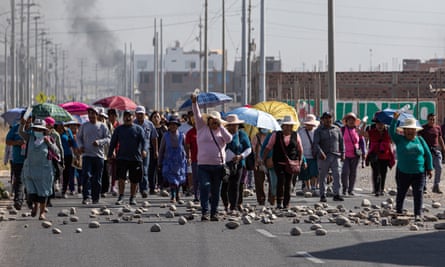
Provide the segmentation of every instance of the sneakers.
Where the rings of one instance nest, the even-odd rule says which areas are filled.
[[[135,199],[133,198],[135,197],[130,197],[129,204],[132,205],[137,205],[137,203]]]
[[[324,195],[320,197],[320,202],[327,202],[326,195],[325,197]]]
[[[415,222],[422,222],[423,220],[422,216],[420,215],[415,215]]]
[[[150,195],[155,195],[156,193],[157,192],[153,189],[150,189],[149,192]]]
[[[339,195],[335,195],[333,198],[334,201],[344,201],[344,198],[343,197]]]
[[[443,193],[440,189],[438,184],[435,184],[432,189],[432,192],[435,193],[439,194],[443,194]]]
[[[92,204],[99,204],[99,200],[94,200],[93,199]]]
[[[214,221],[215,222],[219,221],[219,219],[217,215],[211,215],[210,220],[210,221]]]
[[[83,199],[82,204],[87,205],[91,204],[90,203],[90,199],[86,198],[87,199]]]
[[[201,221],[209,221],[210,219],[208,215],[207,214],[203,214],[201,217]]]
[[[142,198],[147,198],[148,196],[147,191],[142,191],[141,194]]]
[[[117,205],[122,205],[123,203],[123,195],[120,195],[115,203]]]

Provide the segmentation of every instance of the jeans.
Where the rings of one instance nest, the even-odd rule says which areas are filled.
[[[406,174],[397,169],[396,172],[397,194],[396,199],[396,209],[398,213],[402,213],[403,209],[403,205],[406,194],[410,186],[412,186],[413,197],[414,201],[414,215],[421,215],[421,211],[423,203],[423,190],[426,180],[425,173]]]
[[[339,195],[340,183],[340,175],[342,168],[342,163],[340,157],[329,153],[328,155],[327,153],[327,158],[324,160],[318,159],[317,162],[319,170],[319,176],[320,196],[325,196],[325,191],[326,179],[330,168],[332,170],[333,182],[333,191],[334,195]]]
[[[371,163],[372,173],[373,185],[374,193],[381,193],[384,191],[387,172],[389,165],[389,160],[384,160],[378,159],[378,161],[374,163]]]
[[[440,151],[431,151],[433,160],[434,176],[434,185],[438,185],[440,183],[442,170],[442,155]]]
[[[205,215],[208,213],[209,205],[210,201],[210,215],[216,215],[219,201],[223,169],[223,165],[198,165],[198,172],[200,187],[200,203],[201,201],[202,214]]]
[[[149,182],[148,178],[148,174],[150,158],[149,154],[147,154],[147,157],[143,158],[142,166],[143,170],[143,176],[141,181],[139,184],[139,188],[140,192],[142,192],[147,191],[148,187],[148,182]]]
[[[97,157],[83,156],[82,161],[83,159],[82,166],[82,170],[83,194],[83,200],[90,198],[94,201],[98,201],[100,197],[101,187],[101,182],[102,174],[104,166],[104,159]]]
[[[22,181],[22,177],[21,175],[23,167],[23,163],[13,163],[12,166],[13,171],[14,175],[13,189],[14,193],[14,202],[21,207],[23,203],[24,195],[24,185]]]
[[[344,195],[346,192],[352,193],[354,189],[355,184],[357,175],[357,169],[360,157],[355,157],[353,158],[346,158],[343,163],[342,171],[341,176],[343,192]]]
[[[283,165],[275,164],[275,170],[277,177],[277,187],[276,191],[277,203],[277,207],[282,207],[281,204],[283,204],[283,207],[288,207],[290,202],[290,198],[291,186],[293,175],[288,173],[284,171],[285,167]]]
[[[62,193],[66,193],[67,190],[69,186],[69,189],[70,191],[74,191],[74,167],[72,167],[72,159],[73,159],[72,155],[65,155],[64,158],[64,165],[65,167],[63,171],[62,191]]]

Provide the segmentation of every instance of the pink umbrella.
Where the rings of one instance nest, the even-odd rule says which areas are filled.
[[[74,115],[83,115],[87,114],[87,110],[89,106],[87,104],[80,102],[66,102],[68,103],[59,104],[60,108],[61,107],[70,113]]]
[[[119,110],[135,110],[137,106],[137,104],[130,99],[126,97],[122,96],[111,96],[96,101],[92,104],[108,108],[113,108]]]

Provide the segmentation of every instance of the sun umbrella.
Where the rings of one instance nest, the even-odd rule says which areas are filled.
[[[245,121],[245,123],[261,128],[272,130],[280,130],[281,128],[275,118],[270,114],[260,110],[252,108],[244,107],[240,107],[228,112],[227,115],[232,114],[236,114],[240,119]]]
[[[253,108],[266,112],[270,114],[276,119],[280,119],[281,120],[287,115],[291,116],[296,123],[297,121],[297,124],[292,129],[297,130],[300,124],[298,118],[297,112],[296,111],[293,107],[288,105],[287,103],[276,101],[264,101],[266,102],[261,102],[254,105]]]
[[[87,114],[87,110],[89,106],[87,104],[80,102],[66,102],[68,103],[59,104],[59,106],[63,108],[73,115],[82,115]]]
[[[22,112],[26,110],[25,108],[14,108],[8,110],[0,116],[4,119],[5,122],[12,126],[13,125],[19,120],[22,113]]]
[[[89,106],[88,104],[80,102],[66,102],[58,105],[63,108],[73,115],[82,115],[87,114],[87,110]]]
[[[57,105],[49,103],[41,103],[43,104],[38,104],[33,106],[32,111],[32,115],[39,118],[44,118],[50,116],[56,120],[57,121],[61,121],[63,122],[73,120],[72,116],[64,109],[61,107]]]
[[[215,92],[202,92],[198,94],[197,99],[198,104],[200,108],[208,108],[217,106],[232,101],[232,98],[224,94]],[[187,111],[192,110],[192,104],[191,99],[187,99],[179,108],[179,111]]]
[[[389,109],[384,109],[383,111],[379,111],[375,113],[374,117],[379,121],[385,124],[390,125],[393,118],[393,114],[398,110],[391,109],[387,108]],[[397,126],[404,122],[406,118],[415,118],[413,115],[413,114],[405,112],[401,112],[398,118],[398,121]]]
[[[137,104],[130,99],[126,97],[122,96],[111,96],[109,97],[103,98],[94,102],[93,105],[101,106],[107,108],[113,108],[119,110],[135,110],[137,106]]]

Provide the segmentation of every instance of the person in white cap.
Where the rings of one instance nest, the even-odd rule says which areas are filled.
[[[158,133],[154,125],[150,120],[146,119],[146,110],[144,106],[137,106],[135,111],[136,117],[134,123],[142,127],[144,131],[144,137],[146,140],[145,145],[146,143],[146,151],[150,151],[151,146],[154,152],[151,156],[153,156],[156,161],[158,157]],[[152,187],[152,185],[149,185],[149,181],[155,180],[148,177],[148,171],[150,159],[150,153],[145,157],[143,159],[143,177],[139,185],[139,190],[143,198],[147,198],[148,194],[148,190],[149,186]]]
[[[413,118],[405,119],[402,126],[398,127],[403,131],[403,135],[397,134],[397,127],[398,119],[400,114],[395,111],[389,130],[390,136],[396,146],[397,159],[396,180],[397,187],[396,206],[396,212],[402,214],[403,212],[403,204],[408,188],[412,186],[412,190],[414,202],[414,213],[416,221],[421,221],[422,208],[423,204],[423,189],[426,182],[426,174],[431,180],[433,168],[432,157],[430,149],[423,138],[417,135],[418,130],[419,132],[423,128],[417,125],[417,120]]]

